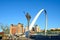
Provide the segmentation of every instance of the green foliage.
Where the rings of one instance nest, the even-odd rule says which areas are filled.
[[[0,37],[2,36],[1,34]]]

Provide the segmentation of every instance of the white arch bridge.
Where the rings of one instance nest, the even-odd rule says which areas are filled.
[[[31,30],[35,23],[38,18],[43,11],[45,15],[45,34],[46,36],[47,28],[47,13],[45,9],[41,9],[37,14],[33,20],[29,27],[29,30]]]

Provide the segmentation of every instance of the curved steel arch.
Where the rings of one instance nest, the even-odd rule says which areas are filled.
[[[37,14],[33,20],[29,27],[29,30],[31,30],[36,21],[42,12],[44,12],[45,16],[45,34],[46,36],[47,28],[47,13],[45,9],[41,9]]]

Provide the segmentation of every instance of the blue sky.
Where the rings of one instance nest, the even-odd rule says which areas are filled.
[[[31,19],[30,24],[35,16],[39,11],[40,10],[43,8],[47,11],[48,17],[48,29],[53,28],[60,28],[60,0],[0,0],[0,23],[4,24],[5,25],[9,25],[10,27],[10,24],[15,24],[22,23],[25,27],[27,25],[27,21],[25,15],[24,16],[24,11],[27,12],[29,12],[30,16],[31,14]],[[42,13],[39,17],[35,24],[38,24],[42,30],[43,29],[46,27],[44,27],[45,25],[45,17],[43,13]]]

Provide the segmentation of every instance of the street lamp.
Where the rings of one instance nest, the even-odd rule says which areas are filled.
[[[28,31],[29,29],[29,24],[31,17],[28,12],[27,12],[25,16],[26,16],[28,23]]]
[[[29,24],[31,17],[28,12],[27,12],[25,16],[26,16],[28,23],[28,30],[25,32],[28,34],[26,34],[29,40],[29,32],[30,34],[29,28]]]

